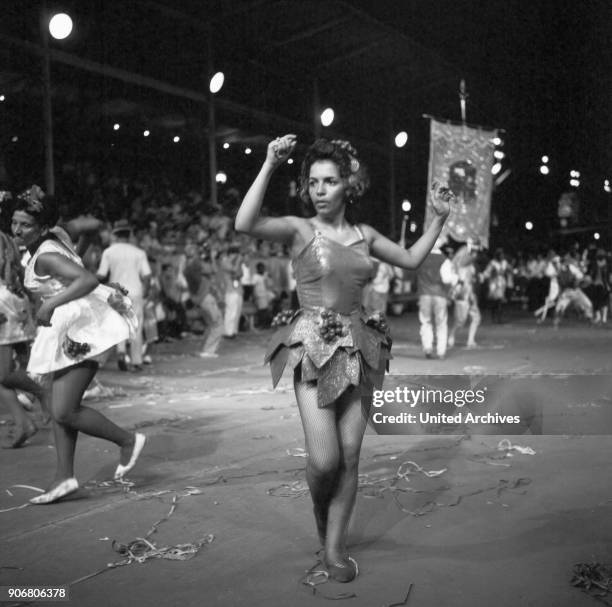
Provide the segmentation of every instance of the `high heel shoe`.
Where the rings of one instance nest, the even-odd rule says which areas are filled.
[[[146,439],[146,435],[139,433],[135,433],[135,439],[134,444],[129,462],[125,465],[119,464],[116,469],[114,475],[114,480],[120,480],[134,467],[139,456],[144,446]]]
[[[72,477],[61,482],[51,490],[38,496],[31,498],[29,502],[36,505],[50,504],[76,491],[79,487],[77,479]]]
[[[339,560],[330,563],[325,557],[324,564],[330,578],[338,582],[345,583],[350,582],[358,576],[359,571],[357,561],[349,556]]]

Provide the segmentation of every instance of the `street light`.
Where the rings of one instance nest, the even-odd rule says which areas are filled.
[[[406,131],[402,131],[397,133],[395,137],[395,145],[397,148],[401,148],[405,146],[408,140],[408,134]]]
[[[211,77],[209,85],[209,89],[212,94],[215,94],[219,92],[223,86],[225,77],[223,72],[217,72]]]
[[[408,199],[404,199],[402,203],[402,210],[404,214],[401,227],[400,240],[400,245],[403,249],[405,247],[406,231],[406,226],[409,219],[409,215],[408,214],[411,209],[411,203]]]
[[[210,77],[209,84],[209,89],[210,93],[208,101],[208,141],[209,163],[209,181],[211,204],[216,207],[217,201],[217,171],[216,128],[216,122],[214,98],[215,94],[219,93],[224,84],[225,77],[223,72],[217,71]],[[209,38],[209,73],[213,73],[212,66],[212,44]]]
[[[331,108],[326,108],[321,114],[320,118],[322,126],[327,127],[333,123],[335,116],[334,110]]]
[[[62,40],[66,38],[71,34],[73,27],[73,22],[70,16],[65,13],[57,13],[51,17],[48,28],[52,37],[57,40]]]
[[[51,195],[55,194],[54,161],[53,138],[53,119],[51,89],[51,75],[49,41],[49,34],[55,39],[62,40],[68,37],[73,30],[72,19],[65,13],[56,14],[49,18],[43,2],[43,10],[40,15],[40,28],[43,51],[42,68],[43,100],[43,121],[45,164],[45,184],[47,193]]]

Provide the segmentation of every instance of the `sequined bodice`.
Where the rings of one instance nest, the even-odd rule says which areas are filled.
[[[324,236],[316,231],[314,236],[307,246],[298,254],[293,263],[299,301],[302,308],[324,307],[343,314],[349,314],[360,309],[363,288],[373,274],[374,264],[370,258],[367,242],[362,239],[349,245],[343,245]]]

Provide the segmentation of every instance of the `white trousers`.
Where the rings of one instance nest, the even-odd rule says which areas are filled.
[[[130,346],[130,359],[132,364],[141,366],[143,363],[143,341],[144,307],[144,300],[140,297],[130,297],[133,305],[133,309],[138,321],[138,328],[135,335],[129,341],[125,341],[117,345],[117,352],[120,354],[125,354],[127,342]]]
[[[419,311],[420,333],[421,341],[424,352],[428,353],[433,352],[434,340],[435,334],[436,350],[436,354],[443,357],[446,353],[448,330],[448,305],[446,297],[431,295],[421,295],[419,298]]]
[[[243,297],[241,292],[237,291],[230,291],[225,293],[224,302],[225,300],[224,323],[224,334],[227,336],[233,336],[238,333],[240,317],[242,311]]]

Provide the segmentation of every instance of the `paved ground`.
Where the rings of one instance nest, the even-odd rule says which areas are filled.
[[[19,485],[45,487],[53,472],[54,458],[50,429],[42,429],[25,448],[1,452],[0,521],[0,585],[70,585],[71,604],[78,607],[167,606],[313,606],[344,595],[347,607],[420,606],[589,606],[597,601],[569,584],[574,563],[612,563],[612,485],[610,481],[611,428],[601,428],[601,435],[509,436],[512,445],[534,449],[535,454],[496,450],[501,436],[380,436],[367,431],[361,462],[362,482],[351,534],[351,551],[360,564],[360,577],[348,586],[330,582],[312,588],[299,583],[306,570],[315,564],[316,543],[309,496],[304,489],[303,436],[288,378],[272,393],[267,369],[261,363],[267,332],[224,343],[220,359],[204,361],[194,356],[198,340],[157,345],[156,363],[142,375],[119,373],[111,360],[97,377],[110,396],[87,401],[123,425],[141,428],[148,436],[147,448],[130,478],[134,486],[120,487],[108,482],[117,462],[117,450],[103,441],[83,436],[77,447],[77,474],[83,487],[71,498],[55,505],[21,507],[36,491]],[[593,329],[574,320],[558,331],[516,314],[503,326],[483,325],[480,350],[453,349],[445,361],[427,361],[421,356],[414,312],[391,321],[395,341],[393,371],[398,374],[556,372],[612,375],[612,329]],[[113,550],[112,540],[124,545],[145,536],[159,548],[203,542],[198,554],[190,560],[153,559],[121,565],[125,557]],[[592,411],[612,406],[609,393],[599,400],[576,398],[575,412],[587,420]]]

